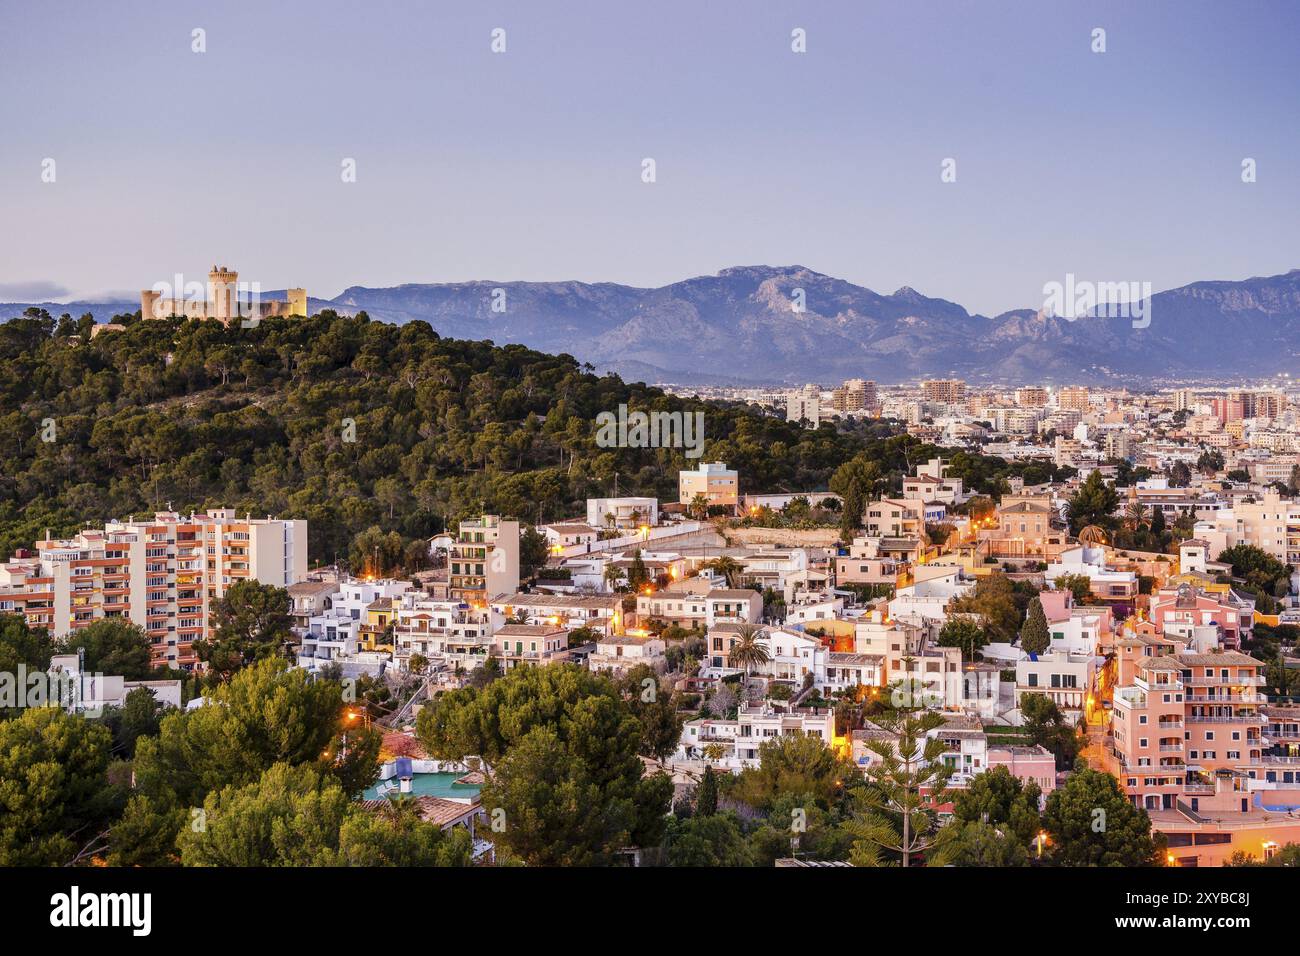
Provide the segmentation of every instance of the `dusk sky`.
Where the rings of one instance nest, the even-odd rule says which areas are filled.
[[[905,285],[987,314],[1040,303],[1043,284],[1066,276],[1150,282],[1156,291],[1193,281],[1273,274],[1300,267],[1300,3],[1262,2],[781,2],[77,3],[0,1],[0,302],[136,293],[179,272],[200,280],[219,261],[269,290],[304,285],[314,297],[333,297],[347,286],[471,280],[588,280],[655,286],[735,265],[798,263],[887,293]],[[791,52],[792,29],[807,30],[807,53]],[[505,28],[507,52],[492,53],[490,32]],[[1106,53],[1091,51],[1093,27],[1106,29]],[[1256,160],[1258,182],[1242,183],[1241,162]],[[657,182],[641,182],[643,158],[656,160]],[[941,162],[956,159],[957,182],[941,182]],[[341,181],[343,159],[356,159],[357,182]],[[206,30],[206,53],[191,52],[193,29]],[[55,160],[56,182],[41,182],[44,159]]]

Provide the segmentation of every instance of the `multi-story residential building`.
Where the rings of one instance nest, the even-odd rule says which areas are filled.
[[[884,655],[829,651],[826,656],[825,674],[815,681],[815,686],[824,693],[854,690],[860,687],[879,688],[886,686]]]
[[[648,594],[638,594],[636,612],[638,625],[653,619],[685,628],[704,627],[707,621],[708,609],[705,595],[684,590],[669,589],[662,591],[654,591]]]
[[[497,656],[506,670],[522,664],[545,664],[568,659],[568,629],[557,625],[543,624],[506,624],[496,629],[493,638]]]
[[[1179,625],[1186,627],[1211,625],[1218,628],[1220,637],[1219,643],[1228,648],[1239,648],[1244,634],[1249,634],[1253,620],[1253,605],[1236,596],[1230,588],[1223,587],[1221,594],[1195,588],[1188,584],[1182,583],[1172,588],[1166,588],[1151,596],[1149,619],[1159,628],[1167,632]]]
[[[1057,392],[1057,404],[1059,409],[1069,409],[1083,412],[1089,410],[1090,404],[1089,388],[1082,386],[1064,387]]]
[[[903,499],[927,502],[940,502],[946,505],[957,504],[964,500],[962,479],[947,476],[948,461],[936,458],[916,466],[916,475],[903,478]]]
[[[995,525],[976,528],[977,550],[980,555],[997,559],[1030,557],[1049,561],[1057,557],[1066,549],[1067,533],[1065,529],[1053,527],[1054,512],[1048,498],[1029,500],[1016,500],[1012,503],[1004,502],[997,510],[993,520]]]
[[[834,713],[828,709],[780,709],[769,702],[741,705],[735,719],[704,718],[688,721],[683,726],[679,748],[674,757],[675,761],[704,759],[711,765],[734,772],[759,765],[761,744],[788,736],[816,736],[828,746],[834,746]],[[710,751],[717,751],[717,756],[710,756]]]
[[[482,608],[495,598],[516,592],[519,587],[519,547],[520,529],[518,520],[500,518],[495,515],[485,515],[480,518],[462,520],[449,556],[450,598]]]
[[[1107,459],[1121,459],[1128,460],[1132,458],[1134,445],[1132,437],[1127,431],[1119,429],[1106,431],[1103,441],[1104,452]]]
[[[882,543],[890,540],[915,542],[918,554],[920,542],[915,539],[886,539],[878,537],[861,536],[854,539],[848,550],[848,556],[835,556],[835,584],[841,587],[852,584],[897,587],[911,566],[911,560],[897,551],[882,548]]]
[[[309,617],[307,630],[299,635],[298,665],[314,671],[331,663],[364,663],[369,670],[378,658],[361,658],[362,653],[376,653],[376,640],[391,624],[395,626],[400,614],[396,609],[411,588],[410,582],[387,579],[375,580],[347,579],[339,582],[339,590],[332,598],[330,607],[319,614]],[[386,651],[380,656],[387,658]]]
[[[327,580],[309,580],[296,583],[288,588],[291,604],[292,625],[296,631],[300,633],[307,630],[311,617],[323,614],[331,608],[334,596],[339,593],[339,585],[336,579]]]
[[[898,537],[920,538],[925,529],[923,511],[921,503],[915,500],[883,499],[868,502],[865,519],[865,530],[868,537]]]
[[[1094,652],[1074,653],[1064,650],[1050,649],[1036,658],[1026,657],[1016,662],[1015,703],[1020,708],[1022,698],[1027,694],[1038,693],[1049,697],[1069,719],[1076,720],[1084,714],[1095,680],[1099,659]]]
[[[1263,859],[1279,846],[1300,839],[1300,819],[1291,811],[1300,798],[1296,775],[1300,761],[1285,752],[1264,753],[1282,743],[1291,731],[1284,708],[1270,714],[1260,690],[1260,662],[1239,652],[1191,653],[1176,639],[1151,640],[1127,639],[1118,644],[1120,683],[1114,696],[1107,764],[1133,801],[1150,812],[1154,827],[1165,834],[1175,866],[1221,864],[1237,851]]]
[[[832,393],[832,406],[835,410],[849,414],[874,414],[878,409],[877,385],[875,381],[866,381],[859,379],[848,379]]]
[[[1157,643],[1129,639],[1118,643],[1120,683],[1115,692],[1110,731],[1114,756],[1120,763],[1116,771],[1136,804],[1152,809],[1174,809],[1179,798],[1190,797],[1193,811],[1209,777],[1218,771],[1231,772],[1261,766],[1264,719],[1260,712],[1260,661],[1235,651],[1205,654],[1188,653],[1179,640]],[[1172,646],[1173,653],[1161,653]]]
[[[1137,574],[1131,570],[1118,571],[1107,568],[1104,548],[1081,546],[1063,551],[1055,562],[1050,563],[1045,573],[1045,580],[1054,587],[1059,578],[1067,576],[1081,576],[1089,578],[1092,595],[1103,602],[1123,604],[1130,604],[1138,598],[1140,588]]]
[[[915,580],[896,589],[894,596],[888,601],[888,616],[893,620],[920,628],[926,628],[931,625],[938,627],[946,620],[948,607],[954,599],[970,593],[975,586],[974,581],[964,578],[960,568],[929,565],[917,569]]]
[[[420,591],[406,594],[397,610],[394,631],[394,656],[399,669],[408,670],[412,656],[419,655],[435,667],[445,665],[452,669],[471,670],[484,662],[494,649],[491,608],[479,608],[464,602],[431,599]]]
[[[1050,649],[1078,654],[1099,654],[1107,652],[1113,644],[1112,615],[1109,607],[1087,606],[1076,606],[1071,591],[1048,590],[1039,593],[1039,599],[1044,611],[1049,630]]]
[[[615,635],[623,633],[622,594],[600,595],[573,595],[530,593],[516,593],[494,599],[490,605],[496,626],[503,625],[510,617],[526,616],[528,623],[550,623],[570,629],[585,627],[604,634]]]
[[[182,515],[161,511],[148,519],[109,522],[102,530],[86,530],[69,539],[38,541],[35,555],[23,551],[0,567],[0,613],[22,613],[30,625],[44,628],[58,638],[104,618],[125,618],[143,628],[151,641],[154,663],[190,671],[198,662],[191,642],[210,633],[212,610],[233,584],[246,579],[285,588],[307,577],[307,522],[300,520],[237,518],[232,509],[216,509],[204,514]]]
[[[1048,404],[1048,393],[1045,388],[1036,386],[1025,386],[1015,390],[1014,399],[1017,406],[1042,408]]]
[[[763,743],[785,735],[819,737],[828,748],[834,744],[834,713],[829,709],[820,709],[785,711],[775,709],[770,703],[763,703],[741,706],[738,711],[735,756],[743,766],[751,766],[760,759],[759,749]]]
[[[762,595],[752,589],[716,589],[708,592],[705,596],[706,613],[705,624],[711,628],[720,624],[757,624],[761,616],[763,604]]]
[[[1300,704],[1279,702],[1260,706],[1260,711],[1266,721],[1262,734],[1262,743],[1267,749],[1264,758],[1267,762],[1271,758],[1300,758]],[[1276,779],[1288,783],[1300,782],[1300,764],[1287,763],[1285,769],[1280,761],[1278,769],[1266,771],[1274,775],[1267,779]]]
[[[792,392],[787,396],[786,417],[787,421],[799,423],[806,423],[809,427],[816,428],[820,422],[822,413],[822,402],[820,389],[815,385],[809,384],[798,390]]]
[[[948,404],[960,404],[965,402],[967,385],[965,381],[957,379],[947,379],[945,380],[926,380],[921,383],[922,393],[926,401]]]
[[[737,471],[728,468],[724,462],[700,463],[696,470],[683,470],[679,472],[679,504],[691,505],[696,495],[703,495],[709,505],[733,509],[737,506],[739,498]]]

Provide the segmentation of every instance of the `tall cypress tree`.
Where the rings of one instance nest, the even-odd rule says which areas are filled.
[[[706,766],[697,794],[695,811],[697,816],[710,816],[716,814],[718,793],[716,779],[712,768]]]
[[[1034,599],[1030,604],[1026,621],[1021,632],[1021,646],[1024,651],[1036,655],[1042,654],[1050,644],[1050,635],[1045,614],[1041,600]]]

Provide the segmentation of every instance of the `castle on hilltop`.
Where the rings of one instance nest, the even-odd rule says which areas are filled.
[[[307,316],[307,291],[301,287],[286,290],[287,301],[262,301],[257,286],[241,290],[238,279],[238,272],[225,266],[214,265],[209,273],[205,299],[197,296],[202,287],[194,283],[194,295],[188,294],[189,288],[169,287],[172,294],[166,295],[162,284],[141,292],[141,319],[163,319],[175,316],[197,319],[216,319],[228,325],[238,319],[301,316]]]

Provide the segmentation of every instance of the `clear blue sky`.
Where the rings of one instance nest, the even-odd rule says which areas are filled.
[[[134,291],[182,272],[197,279],[217,260],[270,289],[299,284],[326,298],[349,286],[476,279],[617,281],[649,287],[739,264],[800,264],[887,292],[906,285],[986,313],[1041,303],[1043,284],[1072,272],[1084,279],[1150,281],[1157,290],[1199,279],[1271,274],[1300,266],[1300,2],[925,2],[545,2],[0,2],[0,301],[42,288],[79,296]],[[1257,159],[1258,183],[1241,183],[1242,158]],[[507,29],[507,53],[489,51],[492,28]],[[790,52],[792,28],[807,30],[807,54]],[[340,182],[342,158],[356,158],[358,182]],[[191,53],[191,29],[206,29],[207,53]],[[641,183],[642,158],[656,159],[658,182]],[[944,158],[957,159],[957,183],[939,181]],[[1092,28],[1106,29],[1107,53],[1090,51]],[[41,183],[43,158],[56,159],[57,182]]]

